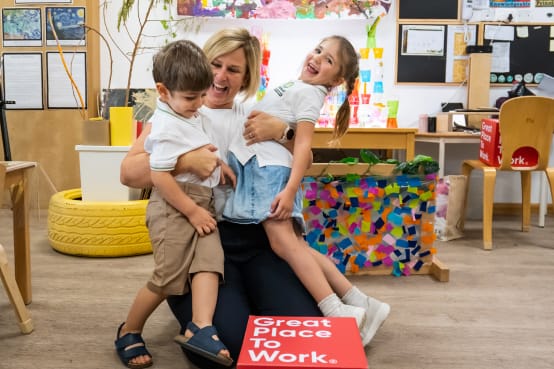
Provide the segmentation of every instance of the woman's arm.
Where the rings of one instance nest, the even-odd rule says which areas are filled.
[[[145,124],[140,135],[134,143],[123,160],[120,167],[120,182],[127,186],[137,188],[144,188],[153,186],[150,174],[149,154],[144,150],[144,143],[151,130],[151,124]]]
[[[128,187],[141,188],[151,187],[153,183],[151,178],[150,171],[149,155],[144,148],[144,143],[151,130],[151,125],[147,124],[122,161],[120,169],[120,182]],[[176,167],[172,174],[190,172],[202,179],[208,178],[219,164],[219,158],[213,153],[218,149],[212,145],[207,145],[187,153],[179,157]]]

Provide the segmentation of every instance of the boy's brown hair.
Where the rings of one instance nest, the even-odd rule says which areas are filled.
[[[156,83],[161,83],[170,91],[200,91],[208,89],[213,84],[213,76],[210,64],[201,48],[189,40],[180,40],[169,43],[154,56],[153,61],[153,78]]]

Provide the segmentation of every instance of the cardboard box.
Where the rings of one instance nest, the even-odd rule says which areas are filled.
[[[100,119],[101,120],[91,119],[89,120],[84,120],[82,123],[82,145],[91,145],[106,146],[110,145],[110,134],[109,121]]]
[[[479,157],[481,161],[490,166],[499,167],[502,159],[502,149],[501,138],[498,119],[484,118],[481,124],[481,133]],[[536,166],[538,162],[538,152],[534,149],[530,147],[522,147],[517,149],[516,149],[511,158],[511,165],[514,169],[518,167],[527,168]]]
[[[325,368],[344,369],[367,369],[368,365],[358,329],[354,318],[304,317],[250,316],[242,348],[237,364],[237,369],[261,369],[265,368],[278,369],[321,369]]]

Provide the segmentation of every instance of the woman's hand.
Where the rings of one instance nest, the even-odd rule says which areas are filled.
[[[260,111],[252,111],[248,117],[244,127],[244,131],[243,135],[248,145],[259,142],[271,140],[280,140],[285,129],[288,125],[282,120],[271,115]]]

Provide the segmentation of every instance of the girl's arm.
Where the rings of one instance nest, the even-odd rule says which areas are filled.
[[[311,165],[312,159],[312,153],[311,148],[315,125],[309,122],[298,122],[295,138],[293,153],[293,162],[290,177],[284,189],[276,197],[272,203],[272,213],[271,218],[282,220],[291,217],[293,207],[294,199],[303,179],[306,170]]]
[[[172,172],[156,171],[151,171],[150,176],[154,185],[166,201],[179,211],[186,216],[197,232],[202,236],[209,234],[215,230],[217,224],[216,221],[212,216],[209,211],[198,205],[187,195],[182,191],[171,173]]]
[[[151,124],[146,124],[141,134],[133,144],[121,163],[120,170],[120,182],[128,187],[141,188],[151,187],[153,183],[150,172],[149,155],[144,148],[144,143],[151,130]],[[172,174],[190,172],[202,179],[208,178],[219,164],[218,156],[213,153],[216,149],[214,145],[207,145],[184,154],[180,157]]]

